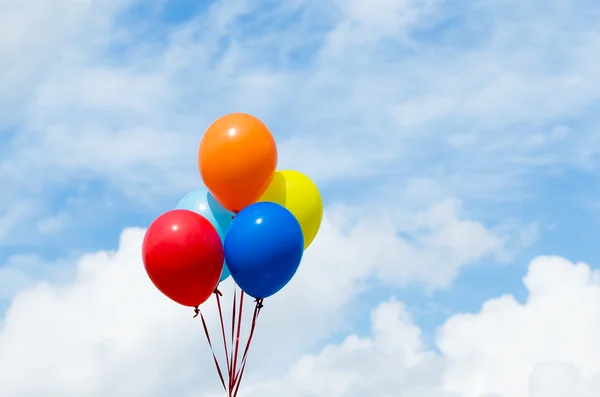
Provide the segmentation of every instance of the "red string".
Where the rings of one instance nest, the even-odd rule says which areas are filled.
[[[228,397],[237,397],[241,382],[245,369],[247,361],[249,349],[255,330],[257,319],[263,306],[263,299],[256,299],[256,304],[253,315],[249,335],[238,367],[238,357],[240,352],[240,348],[241,327],[243,311],[244,292],[240,290],[239,309],[238,311],[237,292],[234,286],[233,306],[232,311],[231,350],[228,349],[227,339],[225,329],[221,302],[220,298],[222,294],[217,288],[215,292],[221,327],[229,378],[229,387],[226,386],[225,378],[221,369],[215,353],[205,319],[197,306],[195,309],[195,317],[200,315],[207,340],[212,353],[219,377]]]
[[[229,360],[230,364],[228,369],[229,383],[228,395],[231,396],[231,391],[233,388],[233,383],[232,385],[233,380],[234,368],[234,356],[233,358],[234,351],[235,331],[236,317],[237,291],[234,285],[234,291],[232,313],[232,317],[231,340],[231,349],[230,353],[231,355]]]
[[[226,392],[227,392],[227,388],[225,384],[225,380],[218,361],[213,348],[208,330],[205,319],[199,309],[200,308],[195,308],[196,317],[199,313],[201,318],[206,337],[213,356],[214,361],[222,384]]]
[[[230,370],[230,365],[228,349],[227,344],[227,340],[226,336],[223,316],[221,303],[220,300],[220,296],[222,296],[221,292],[217,289],[215,292],[219,315],[222,333],[224,347],[226,360],[228,371],[229,374]]]
[[[243,355],[241,362],[241,366],[239,371],[236,375],[234,379],[235,389],[232,397],[236,397],[239,389],[246,365],[249,349],[254,333],[257,319],[263,306],[262,303],[264,299],[257,299],[249,335]]]
[[[240,299],[238,316],[237,329],[237,333],[235,341],[235,347],[234,358],[232,364],[232,370],[230,376],[230,386],[229,390],[230,396],[233,392],[235,387],[235,376],[237,369],[238,356],[239,348],[239,344],[241,333],[241,326],[243,310],[244,291],[242,290],[240,293]]]

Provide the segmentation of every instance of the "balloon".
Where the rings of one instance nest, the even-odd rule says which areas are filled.
[[[303,232],[305,249],[310,245],[316,236],[321,224],[323,216],[323,205],[321,196],[319,190],[312,180],[305,175],[297,171],[289,170],[284,170],[276,173],[268,189],[259,200],[262,202],[273,202],[282,205],[294,215],[300,224]]]
[[[151,224],[146,233],[142,247],[142,255],[145,269],[154,285],[165,295],[176,302],[184,306],[197,307],[209,298],[217,286],[223,268],[224,252],[220,238],[214,226],[204,217],[194,212],[186,210],[172,210],[161,215]]]
[[[240,211],[233,220],[225,239],[225,255],[232,277],[242,290],[254,298],[267,298],[282,289],[292,278],[297,270],[303,255],[304,242],[301,227],[293,214],[279,204],[267,202],[253,204]]]
[[[224,260],[223,268],[219,281],[219,283],[225,280],[230,276],[230,272],[228,267],[225,261]],[[223,243],[223,240],[222,241]]]
[[[215,198],[226,208],[236,213],[247,206],[256,202],[268,187],[275,172],[278,158],[275,140],[266,126],[258,119],[250,115],[242,113],[233,113],[219,118],[207,129],[202,138],[198,152],[198,160],[199,170],[204,183]]]
[[[206,189],[201,188],[189,193],[180,200],[175,209],[182,209],[195,212],[205,217],[216,229],[220,237],[222,242],[232,220],[234,213],[229,211],[221,206]],[[224,263],[223,270],[220,278],[220,282],[229,277],[230,273],[226,263]]]

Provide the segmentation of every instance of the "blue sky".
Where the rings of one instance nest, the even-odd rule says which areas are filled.
[[[523,277],[544,277],[530,262],[543,255],[554,255],[598,269],[600,115],[600,51],[599,5],[591,1],[412,0],[263,2],[247,0],[199,2],[114,0],[110,2],[65,0],[54,4],[33,0],[29,6],[12,4],[0,18],[0,288],[0,306],[6,324],[12,324],[7,313],[32,324],[44,320],[17,313],[26,299],[33,299],[46,285],[61,291],[77,291],[87,268],[81,256],[102,251],[119,252],[115,257],[97,259],[93,280],[106,280],[100,269],[131,265],[128,275],[144,286],[136,237],[123,237],[124,228],[143,228],[201,182],[196,167],[196,150],[204,129],[216,118],[228,112],[245,111],[263,119],[277,138],[281,169],[294,168],[311,176],[320,187],[326,204],[326,224],[298,282],[272,304],[289,315],[288,326],[315,313],[314,330],[299,326],[297,347],[272,354],[282,373],[275,379],[259,369],[249,379],[249,394],[287,389],[296,379],[290,375],[303,352],[322,360],[352,334],[378,341],[377,313],[398,310],[399,324],[418,328],[435,362],[422,371],[436,373],[439,359],[448,367],[431,384],[431,397],[539,397],[533,391],[511,390],[471,369],[457,375],[456,358],[443,342],[463,311],[483,319],[482,306],[497,297],[512,295],[526,308],[533,292],[524,286]],[[39,384],[60,395],[101,395],[112,391],[84,382],[73,390],[60,385],[57,376]],[[188,380],[166,376],[160,389],[192,394]],[[557,283],[578,266],[545,258]],[[325,292],[322,313],[316,302],[298,303],[304,286]],[[108,379],[115,374],[91,369],[109,366],[103,357],[89,363],[90,379]],[[594,373],[595,366],[566,354],[567,360],[585,374]],[[541,358],[520,374],[526,380],[537,379]],[[129,385],[132,395],[162,396],[162,391],[144,395],[147,384]],[[11,384],[11,396],[29,396],[36,391]],[[13,324],[0,331],[0,370],[3,347]],[[270,335],[286,331],[273,319],[262,346]],[[121,352],[124,361],[143,362],[139,354]],[[166,302],[161,308],[173,318],[182,314]],[[193,396],[212,396],[212,385],[202,390]],[[317,391],[298,390],[297,396],[317,396]],[[25,365],[14,379],[32,375]],[[53,308],[68,313],[64,301]],[[374,395],[389,389],[363,389]],[[380,383],[395,387],[388,378]],[[335,395],[351,397],[350,391]]]

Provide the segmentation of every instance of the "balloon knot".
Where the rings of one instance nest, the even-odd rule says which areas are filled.
[[[213,293],[219,296],[222,296],[222,294],[218,288],[218,286],[214,291]]]
[[[258,309],[262,309],[263,307],[263,300],[265,299],[261,298],[257,298],[255,301],[256,305],[257,305]]]
[[[197,305],[194,309],[194,313],[195,313],[193,317],[194,318],[198,317],[198,316],[200,313],[199,307]]]

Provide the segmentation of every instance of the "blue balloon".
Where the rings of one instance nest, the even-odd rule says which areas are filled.
[[[205,189],[200,188],[189,193],[180,200],[175,209],[183,209],[195,212],[205,217],[216,229],[220,236],[222,241],[224,241],[225,236],[235,214],[226,209]],[[226,260],[225,261],[220,281],[222,281],[229,277],[230,273]]]
[[[293,214],[281,205],[270,202],[259,202],[246,207],[236,215],[226,235],[224,247],[226,260],[233,279],[245,293],[255,298],[266,298],[278,292],[291,280],[298,268],[304,252],[304,237],[299,223]]]

